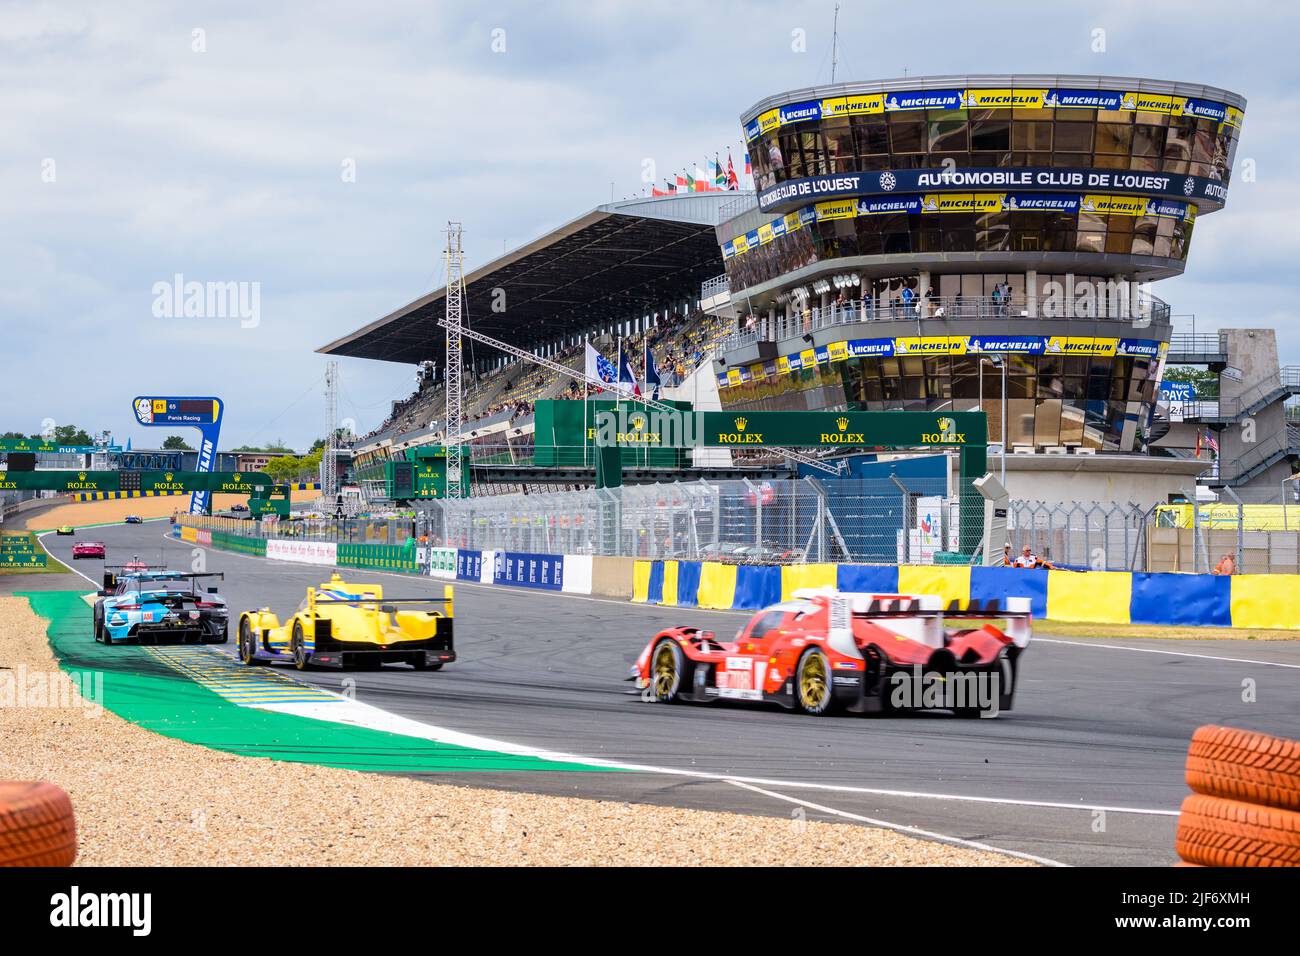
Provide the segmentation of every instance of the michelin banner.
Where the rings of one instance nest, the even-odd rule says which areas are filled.
[[[827,118],[924,110],[1013,109],[1025,110],[1050,109],[1060,110],[1083,109],[1118,113],[1144,112],[1211,120],[1223,126],[1240,127],[1243,115],[1242,110],[1209,99],[1135,91],[1036,87],[1032,88],[957,88],[870,93],[801,101],[768,109],[744,124],[744,132],[748,142],[781,127]]]

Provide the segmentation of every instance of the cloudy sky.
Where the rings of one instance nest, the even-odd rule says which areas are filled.
[[[129,400],[140,393],[218,395],[228,402],[223,446],[282,440],[303,448],[324,431],[323,358],[313,349],[441,285],[440,232],[449,218],[462,220],[470,268],[609,199],[637,192],[647,158],[665,176],[740,141],[739,113],[767,94],[830,80],[833,1],[675,4],[601,2],[201,2],[40,3],[2,0],[0,18],[0,430],[38,431],[45,418],[131,437],[136,446],[158,445],[163,435],[134,427]],[[1256,182],[1234,178],[1227,208],[1198,224],[1186,275],[1156,287],[1185,327],[1262,326],[1277,328],[1284,362],[1300,362],[1295,276],[1300,254],[1300,164],[1297,160],[1300,13],[1265,3],[860,3],[844,0],[840,14],[840,80],[987,72],[1099,73],[1198,82],[1238,91],[1249,100],[1237,161],[1255,160]],[[389,402],[412,388],[409,367],[345,359],[341,413],[366,431],[382,420]],[[155,290],[185,280],[247,283],[258,291],[256,320],[166,315]]]

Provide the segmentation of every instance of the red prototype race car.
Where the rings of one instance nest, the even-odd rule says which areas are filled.
[[[815,715],[839,708],[853,713],[876,713],[897,710],[946,709],[963,716],[993,716],[1012,707],[1020,657],[1030,640],[1030,599],[1013,597],[989,602],[972,601],[960,609],[955,601],[946,612],[937,596],[840,592],[830,588],[797,590],[792,599],[757,612],[731,642],[718,639],[713,632],[685,626],[663,630],[645,647],[631,671],[646,700],[705,702],[723,699],[772,702]]]
[[[74,543],[72,550],[72,559],[91,558],[97,558],[101,559],[105,558],[105,544],[102,542],[79,542]]]

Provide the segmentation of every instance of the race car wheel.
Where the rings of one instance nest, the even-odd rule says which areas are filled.
[[[98,612],[96,611],[93,616],[93,629],[94,641],[103,643],[104,638],[104,631],[103,624]]]
[[[1186,763],[1186,779],[1190,788],[1198,793],[1300,811],[1300,741],[1208,724],[1198,729],[1192,737]]]
[[[685,668],[682,651],[675,641],[666,639],[656,645],[651,657],[649,695],[655,702],[670,703],[680,700],[680,692]]]
[[[833,694],[829,662],[822,651],[814,647],[806,650],[801,657],[796,668],[795,690],[797,707],[805,713],[819,715],[830,711],[833,699]]]
[[[291,639],[291,648],[295,666],[299,670],[305,670],[309,661],[309,656],[305,648],[304,636],[300,620],[296,621],[293,627]]]
[[[246,618],[240,620],[238,641],[239,657],[242,663],[251,666],[257,663],[255,655],[256,643],[251,626]]]

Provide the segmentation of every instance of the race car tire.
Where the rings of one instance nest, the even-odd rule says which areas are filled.
[[[255,655],[256,649],[256,643],[251,626],[246,618],[241,618],[239,626],[238,648],[240,661],[247,666],[254,666],[259,663]]]
[[[1179,818],[1175,846],[1178,855],[1185,861],[1210,866],[1253,867],[1300,866],[1300,813],[1194,793],[1184,800]]]
[[[295,621],[291,636],[291,649],[296,669],[305,670],[310,660],[310,656],[306,651],[303,631],[300,621]]]
[[[207,643],[225,644],[229,642],[229,626],[227,622],[216,639]]]
[[[1300,742],[1264,734],[1208,724],[1198,729],[1191,739],[1186,764],[1186,780],[1189,787],[1197,793],[1296,811],[1300,811]]]
[[[93,635],[96,642],[102,643],[104,639],[104,629],[102,621],[97,611],[93,613]]]
[[[649,685],[646,689],[646,698],[661,703],[675,703],[681,701],[681,692],[686,672],[684,654],[675,640],[665,639],[657,643],[652,651],[650,660]]]
[[[813,715],[825,714],[831,710],[834,698],[831,670],[827,656],[817,647],[809,647],[801,656],[796,667],[795,676],[795,704],[800,711]]]
[[[0,782],[0,866],[24,866],[61,867],[73,865],[77,850],[75,819],[70,798],[61,788],[46,782]]]

